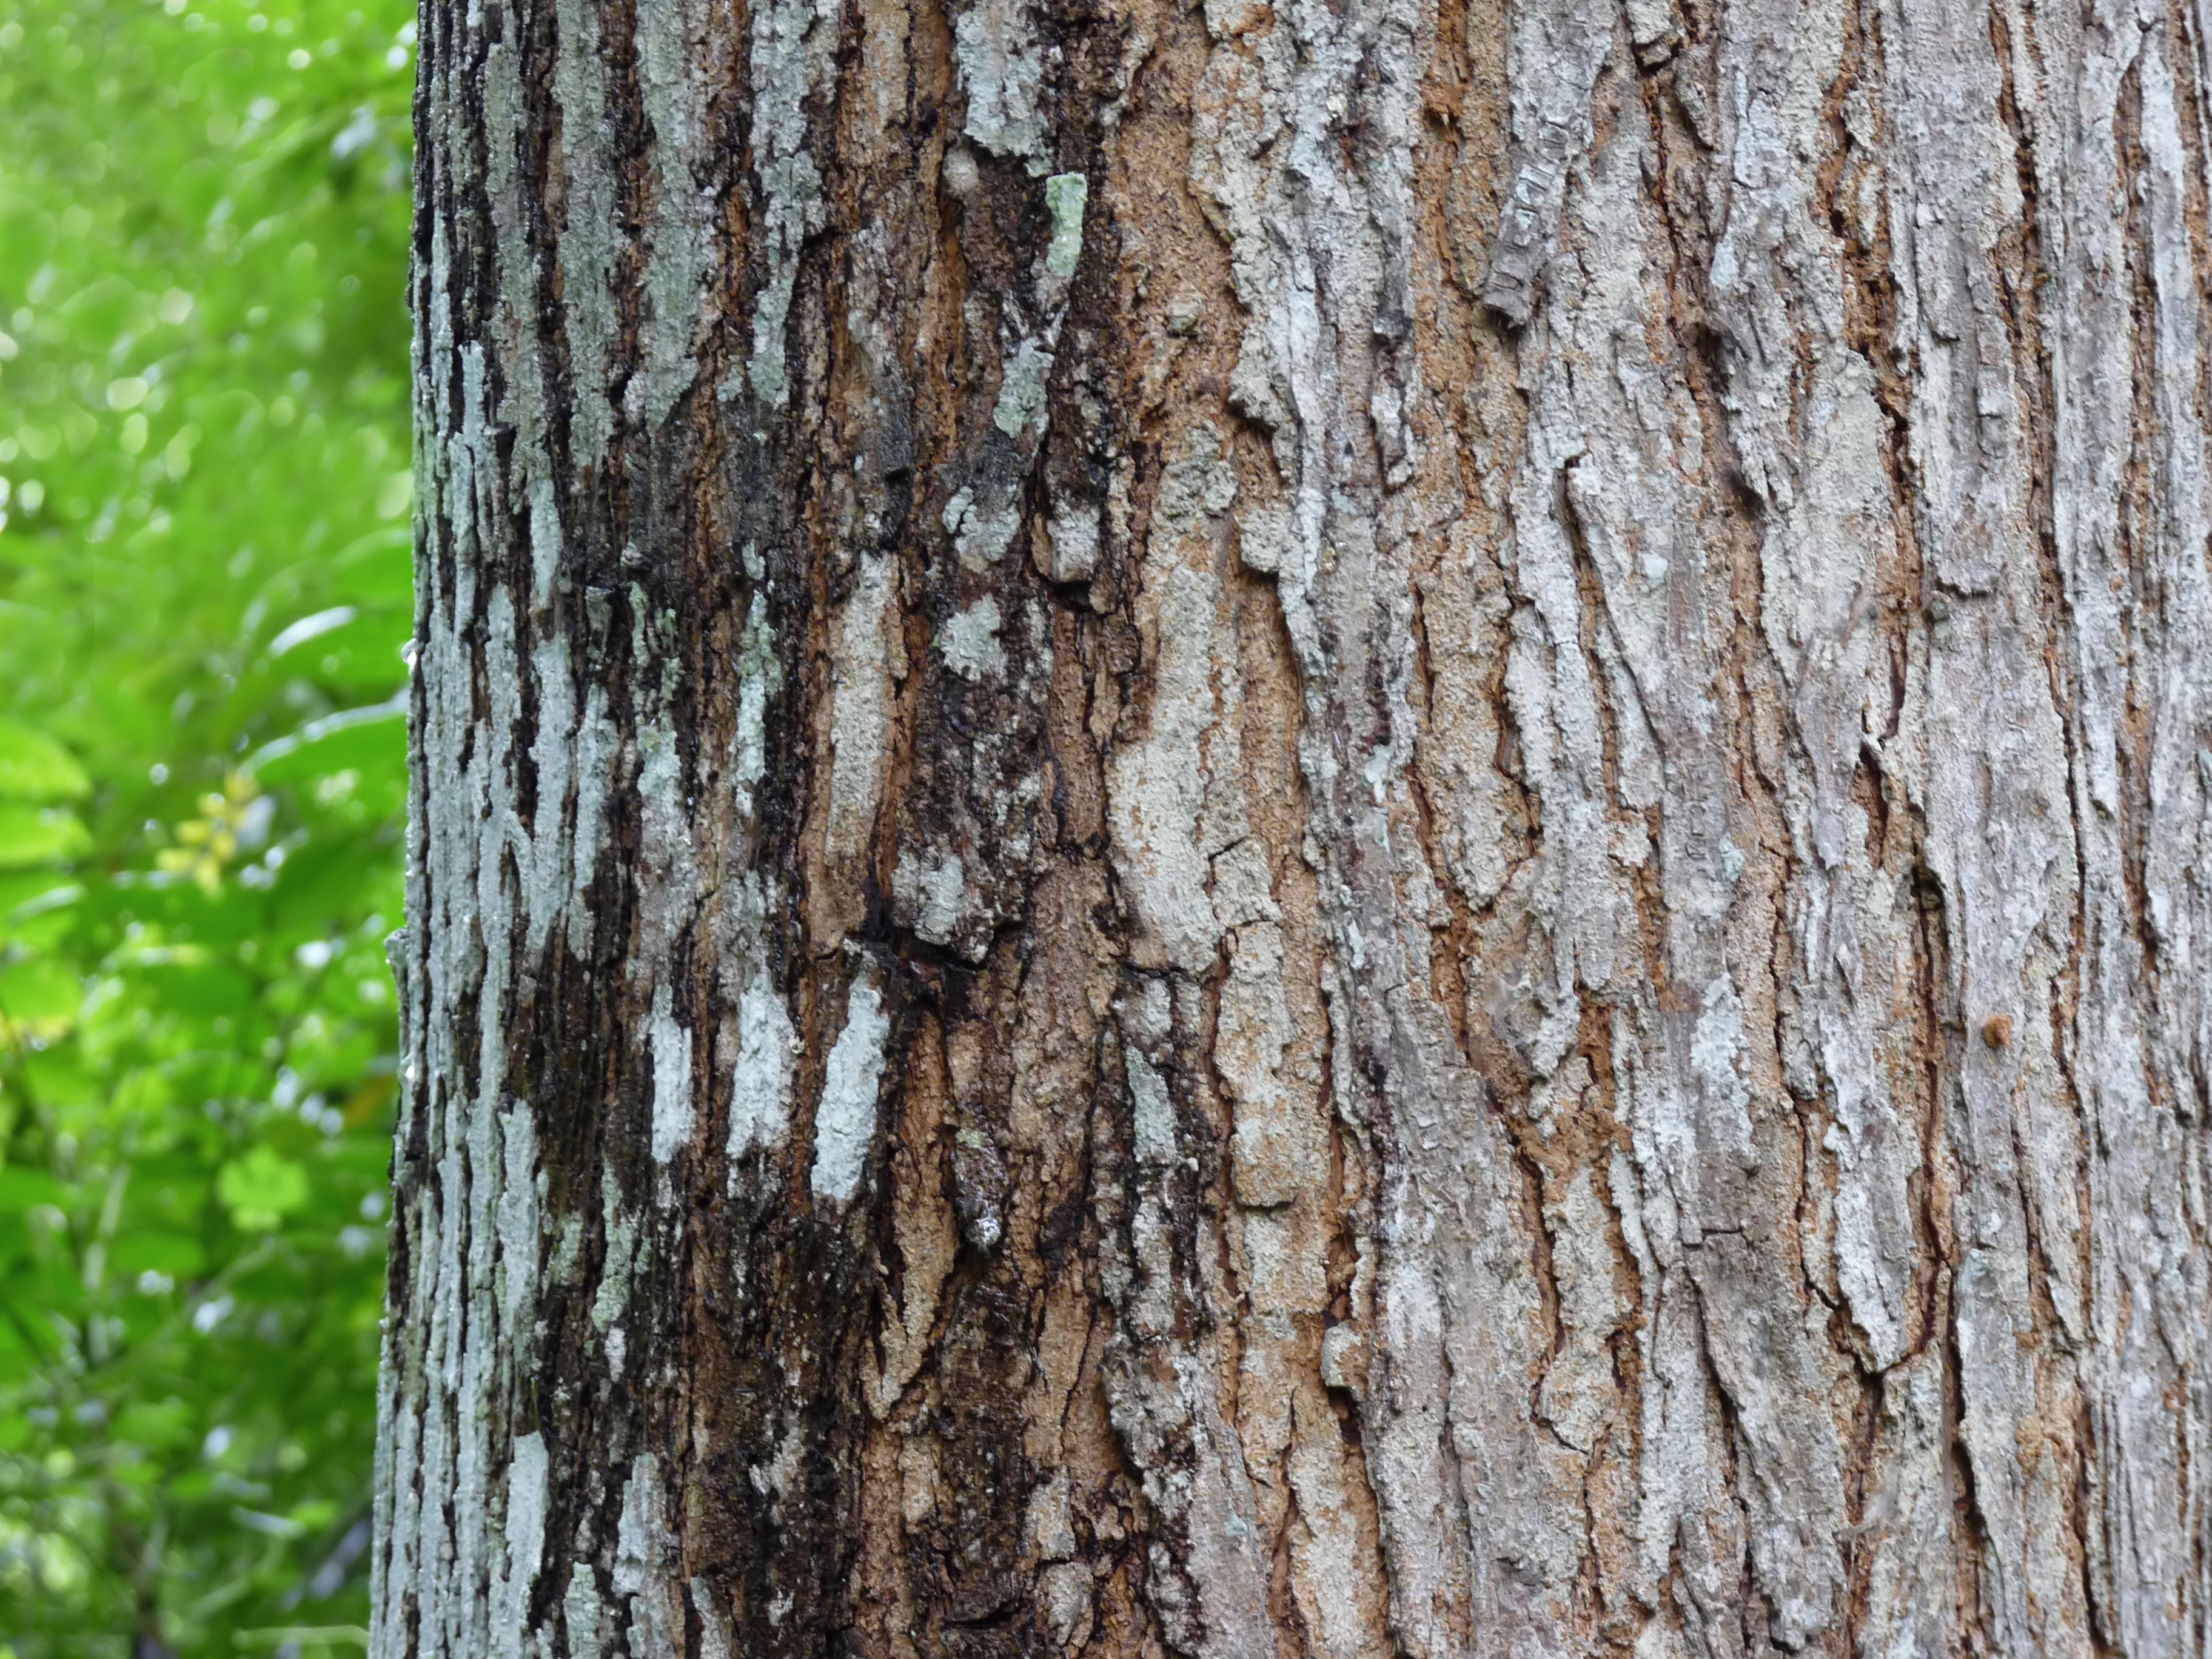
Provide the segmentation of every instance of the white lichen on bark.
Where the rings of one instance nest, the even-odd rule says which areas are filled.
[[[850,1200],[860,1187],[875,1133],[880,1085],[884,1066],[884,1045],[890,1030],[878,989],[865,977],[853,983],[845,1022],[827,1056],[822,1096],[817,1105],[811,1183],[814,1193],[838,1203]]]

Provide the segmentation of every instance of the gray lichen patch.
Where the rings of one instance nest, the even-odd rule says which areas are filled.
[[[1492,245],[1482,299],[1516,326],[1528,323],[1537,304],[1539,277],[1553,249],[1571,166],[1589,142],[1593,85],[1611,50],[1616,9],[1596,0],[1542,0],[1516,9],[1508,53],[1513,90],[1513,174],[1506,206]]]
[[[939,860],[928,861],[910,850],[902,854],[893,877],[893,900],[896,919],[927,942],[943,946],[951,944],[967,905],[964,863],[957,854],[947,854]]]
[[[1043,573],[1054,582],[1088,581],[1096,569],[1100,549],[1103,513],[1097,507],[1072,506],[1055,512],[1036,540]]]
[[[870,835],[881,793],[887,745],[890,738],[892,654],[898,642],[892,624],[897,568],[890,558],[874,555],[861,561],[860,576],[842,617],[838,656],[842,666],[830,705],[829,736],[832,756],[827,800],[826,855],[835,865],[848,865],[860,855]]]
[[[738,1052],[732,1070],[727,1148],[732,1164],[756,1147],[772,1147],[781,1142],[789,1124],[797,1036],[783,999],[763,973],[757,975],[740,994],[737,1022]]]
[[[810,149],[805,101],[826,75],[834,47],[836,9],[824,0],[765,0],[753,13],[750,65],[755,100],[752,143],[763,202],[760,240],[768,273],[756,299],[751,353],[746,369],[752,397],[762,407],[781,409],[788,397],[786,336],[802,244],[823,222],[820,172]]]
[[[669,987],[664,984],[656,989],[649,1034],[653,1070],[652,1150],[655,1161],[665,1164],[690,1142],[696,1124],[692,1091],[693,1041],[691,1032],[675,1018]]]
[[[968,102],[964,134],[993,154],[1006,157],[1042,159],[1046,155],[1046,132],[1039,101],[1045,59],[1033,19],[1023,0],[975,0],[955,21],[955,46],[962,83]]]
[[[1088,179],[1083,173],[1054,174],[1046,180],[1046,202],[1053,223],[1052,237],[1046,253],[1047,269],[1061,278],[1073,276],[1083,246],[1084,223],[1089,191]]]
[[[613,429],[613,411],[605,390],[617,331],[615,303],[611,284],[617,259],[617,180],[611,160],[601,141],[608,94],[597,9],[589,0],[562,0],[556,9],[559,46],[554,76],[566,188],[566,211],[558,247],[567,313],[568,346],[574,381],[570,447],[579,466],[589,465],[603,455]]]
[[[994,425],[1018,444],[1032,441],[1042,433],[1047,398],[1047,380],[1054,364],[1054,356],[1038,338],[1024,338],[1003,368],[1000,390],[994,410]]]
[[[713,224],[718,204],[696,182],[710,165],[708,112],[715,44],[708,31],[707,0],[685,0],[672,9],[670,26],[642,31],[639,35],[640,76],[646,109],[653,133],[653,199],[638,368],[627,397],[632,418],[648,432],[659,427],[696,374],[692,346],[701,326],[704,279],[716,260]]]
[[[959,489],[948,502],[943,516],[944,527],[951,535],[962,568],[979,573],[1000,562],[1020,531],[1021,517],[1004,487],[987,482]]]
[[[955,615],[939,629],[935,647],[951,672],[972,684],[1005,672],[1006,658],[999,639],[1002,621],[996,599],[988,595]]]
[[[851,987],[845,1023],[827,1058],[822,1096],[817,1109],[815,1145],[811,1183],[816,1194],[840,1204],[850,1200],[859,1188],[875,1131],[879,1090],[885,1064],[885,1045],[890,1029],[878,987],[871,972],[865,972]]]

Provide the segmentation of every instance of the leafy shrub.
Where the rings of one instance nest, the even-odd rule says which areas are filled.
[[[0,1656],[155,1656],[351,1651],[366,1614],[365,1558],[394,1046],[392,993],[380,942],[399,916],[404,646],[410,628],[405,315],[410,13],[387,0],[0,0]]]

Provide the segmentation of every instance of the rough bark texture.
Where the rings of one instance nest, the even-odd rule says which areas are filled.
[[[2210,586],[2211,12],[2174,0],[431,0],[422,20],[417,260],[419,580],[410,925],[393,946],[406,1017],[376,1545],[376,1656],[1114,1656],[2205,1654],[2212,1639]]]

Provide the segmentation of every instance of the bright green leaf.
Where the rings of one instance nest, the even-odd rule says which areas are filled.
[[[0,9],[0,986],[58,1013],[0,1052],[0,1638],[21,1659],[125,1651],[147,1629],[181,1659],[237,1654],[242,1632],[357,1631],[368,1615],[365,1557],[329,1596],[297,1597],[369,1504],[384,1214],[392,1113],[393,1007],[357,991],[402,909],[404,642],[411,614],[410,531],[401,515],[410,458],[407,310],[409,52],[390,64],[410,0],[11,0]],[[287,738],[252,791],[234,787],[245,759]],[[82,1547],[50,1564],[26,1516]],[[274,1533],[237,1522],[239,1509],[287,1521]]]
[[[258,780],[272,785],[328,775],[391,758],[404,752],[406,708],[404,700],[397,699],[376,705],[346,710],[308,724],[297,733],[275,740],[256,753],[248,763]]]
[[[68,1189],[57,1179],[44,1170],[13,1166],[0,1169],[0,1215],[21,1214],[35,1206],[60,1204],[66,1199]]]
[[[188,1235],[172,1231],[148,1231],[125,1233],[116,1239],[110,1250],[111,1270],[133,1278],[144,1273],[161,1274],[180,1282],[188,1280],[204,1271],[207,1253],[198,1240]]]
[[[0,968],[0,1019],[25,1024],[47,1024],[74,1019],[84,999],[83,981],[65,964],[49,958],[34,957]]]
[[[76,758],[63,746],[44,734],[12,721],[0,720],[0,800],[23,802],[48,802],[80,799],[90,793],[90,781]]]
[[[80,856],[89,848],[92,841],[84,823],[66,809],[0,802],[0,869],[20,869]]]
[[[303,1167],[281,1156],[264,1143],[255,1146],[245,1157],[223,1165],[218,1182],[218,1194],[242,1231],[268,1231],[280,1225],[283,1217],[304,1207],[308,1197],[307,1175]]]

